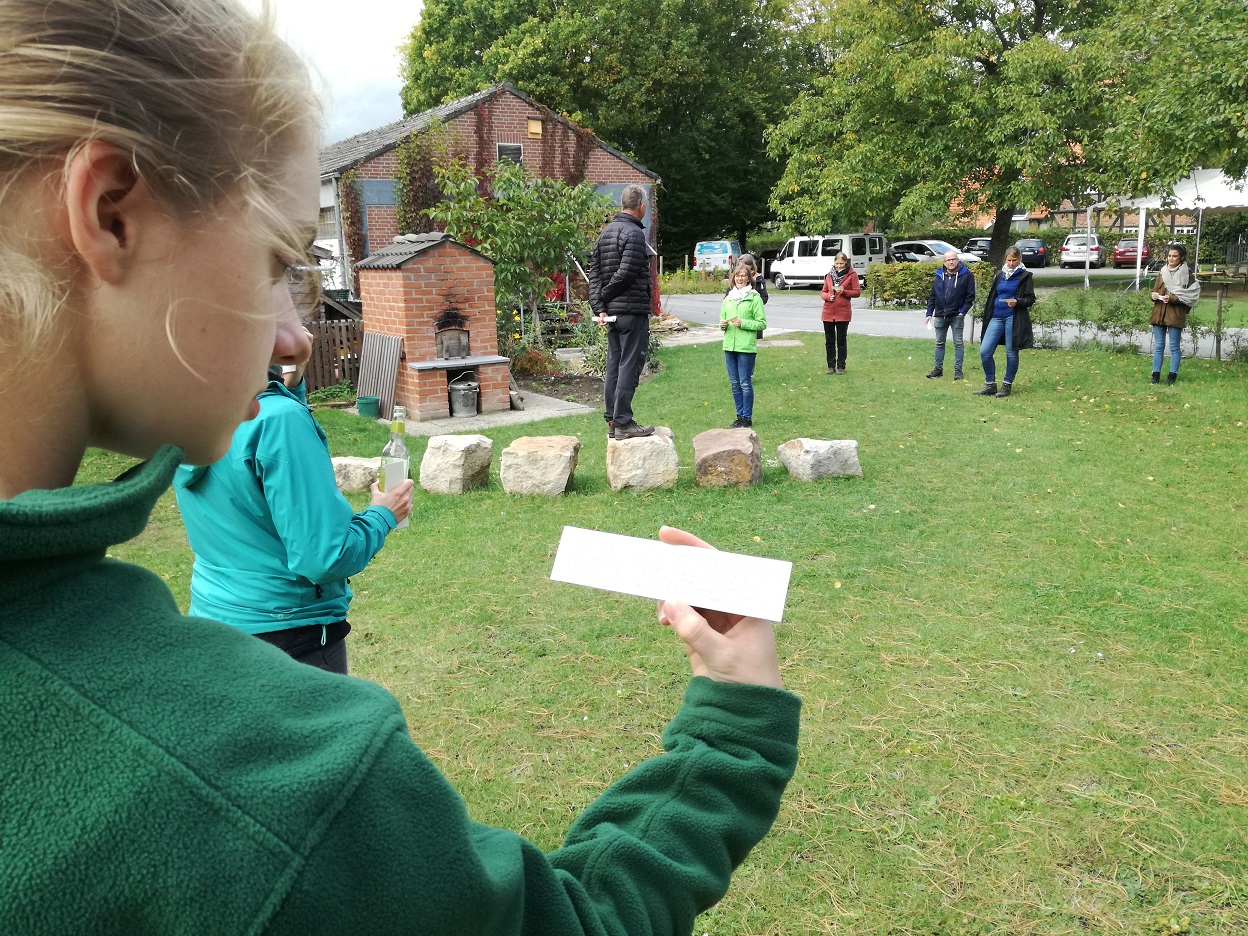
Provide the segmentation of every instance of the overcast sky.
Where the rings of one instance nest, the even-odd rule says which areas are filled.
[[[419,19],[421,0],[269,0],[276,12],[279,31],[311,64],[328,99],[324,143],[331,143],[401,118],[398,46],[404,42]],[[254,9],[260,9],[260,0],[244,0]]]

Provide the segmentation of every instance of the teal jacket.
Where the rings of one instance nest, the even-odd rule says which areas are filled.
[[[195,559],[192,576],[190,614],[225,622],[253,634],[345,620],[352,593],[346,577],[362,572],[398,521],[388,508],[372,506],[357,514],[337,488],[326,437],[307,407],[303,386],[292,392],[279,381],[272,381],[259,397],[260,414],[237,428],[229,452],[222,460],[208,467],[180,466],[173,484]]]
[[[142,533],[156,499],[167,489],[180,453],[170,447],[114,483],[27,493],[0,503],[0,920],[0,933],[28,936],[198,936],[422,933],[527,936],[690,934],[695,916],[723,897],[731,873],[772,824],[797,759],[798,698],[782,690],[693,679],[661,742],[667,753],[641,762],[599,795],[572,825],[561,847],[547,854],[517,834],[473,822],[462,799],[413,741],[398,701],[377,684],[309,667],[232,627],[181,616],[165,582],[146,570],[106,557],[112,546]],[[597,776],[537,780],[535,788],[574,805]]]
[[[727,322],[734,318],[740,318],[741,326],[728,325],[724,333],[723,350],[750,353],[756,353],[758,333],[766,329],[766,321],[764,305],[760,295],[751,289],[743,299],[735,300],[725,296],[721,306],[720,322]]]

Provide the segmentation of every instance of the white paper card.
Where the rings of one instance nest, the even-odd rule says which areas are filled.
[[[672,545],[652,540],[565,526],[550,575],[552,580],[659,600],[680,600],[692,606],[778,622],[782,619],[792,567],[791,562],[688,546]]]

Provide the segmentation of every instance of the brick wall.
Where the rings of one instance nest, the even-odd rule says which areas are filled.
[[[448,382],[467,369],[451,363],[435,369],[412,370],[408,365],[436,359],[435,321],[450,307],[466,319],[470,356],[498,356],[493,265],[466,247],[447,240],[422,252],[397,269],[360,269],[358,273],[364,331],[395,335],[403,339],[394,403],[406,406],[413,422],[449,416]],[[480,385],[479,408],[486,413],[510,408],[507,362],[473,367]]]

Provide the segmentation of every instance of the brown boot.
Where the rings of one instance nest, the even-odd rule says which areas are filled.
[[[998,390],[997,384],[994,382],[989,383],[987,381],[981,390],[974,391],[974,395],[995,396]]]

